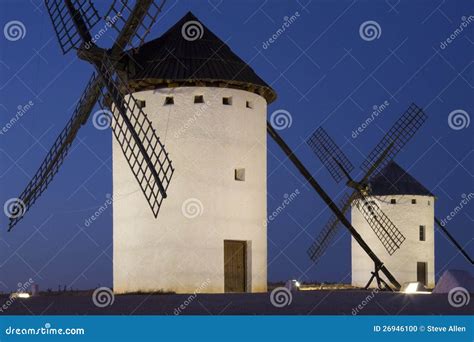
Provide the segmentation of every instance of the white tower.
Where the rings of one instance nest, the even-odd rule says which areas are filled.
[[[133,292],[172,291],[179,293],[260,292],[267,290],[266,173],[266,126],[267,104],[276,98],[274,91],[220,39],[189,13],[160,37],[145,44],[127,61],[129,83],[169,153],[175,170],[157,219],[153,215],[116,141],[113,144],[113,270],[114,292],[119,293]]]
[[[396,226],[406,239],[398,250],[390,256],[385,249],[358,209],[353,203],[351,215],[353,225],[367,243],[398,281],[399,283],[419,281],[429,287],[435,287],[434,240],[434,195],[415,179],[394,162],[391,162],[376,176],[370,182],[371,192],[373,196],[369,197],[369,201],[374,201]],[[365,286],[370,276],[370,272],[374,272],[374,265],[372,261],[352,238],[352,285],[361,287]],[[375,282],[370,286],[376,286]]]

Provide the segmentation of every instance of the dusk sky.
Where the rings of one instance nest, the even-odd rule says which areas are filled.
[[[472,1],[411,0],[391,1],[328,1],[308,0],[286,1],[177,1],[169,0],[147,40],[157,38],[189,11],[232,48],[263,79],[275,89],[279,98],[268,107],[268,116],[280,108],[291,115],[291,125],[279,132],[321,184],[337,201],[347,190],[343,183],[337,184],[304,142],[321,124],[350,158],[356,168],[352,174],[356,179],[362,175],[359,164],[412,102],[423,108],[429,119],[394,160],[436,195],[435,215],[442,220],[473,191],[473,126],[469,121],[474,112],[473,87],[474,18]],[[107,199],[112,190],[111,165],[111,130],[97,130],[90,122],[80,132],[65,163],[49,188],[13,230],[7,234],[8,218],[2,213],[0,223],[0,291],[8,291],[31,278],[43,289],[57,289],[58,284],[83,289],[112,285],[112,210],[108,210],[86,228],[85,222]],[[1,0],[0,23],[3,29],[10,21],[20,21],[24,27],[24,38],[10,40],[2,29],[0,40],[0,205],[20,194],[69,118],[92,72],[92,67],[72,53],[62,55],[43,2],[38,0]],[[268,137],[268,214],[272,213],[288,195],[298,190],[301,194],[268,225],[268,270],[269,282],[295,278],[304,281],[325,281],[350,283],[350,235],[342,229],[338,241],[315,267],[305,252],[330,217],[330,212],[272,140]],[[447,269],[472,269],[469,264],[436,228],[435,253],[437,278]],[[474,203],[469,203],[450,220],[447,227],[472,257],[474,253],[473,235]],[[357,135],[353,134],[371,115],[373,107],[389,103],[372,122]],[[368,37],[358,29],[368,20],[376,23],[377,37]],[[267,42],[291,15],[297,18],[271,43]],[[16,114],[18,106],[24,106],[33,103],[14,125],[7,125]],[[98,46],[110,46],[112,36],[100,37]],[[96,0],[100,14],[106,13],[108,2]],[[452,112],[461,121],[451,122],[447,119]]]

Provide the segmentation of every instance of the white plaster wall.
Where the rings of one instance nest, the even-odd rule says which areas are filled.
[[[398,195],[396,196],[383,196],[383,201],[377,199],[383,211],[404,235],[406,239],[398,250],[390,256],[357,208],[353,204],[351,213],[352,224],[401,285],[405,282],[417,281],[417,262],[427,262],[427,277],[428,287],[434,287],[435,283],[434,254],[434,198],[428,196]],[[375,268],[372,261],[352,237],[352,285],[357,286],[365,286]],[[419,241],[419,225],[426,225],[426,241]],[[392,198],[396,199],[397,204],[389,204]],[[417,200],[416,204],[411,203],[412,198]],[[373,282],[372,287],[377,286]]]
[[[267,244],[265,223],[266,215],[266,100],[259,95],[241,90],[205,87],[182,87],[139,92],[133,95],[138,99],[146,101],[145,111],[152,122],[170,155],[175,171],[157,219],[153,215],[116,141],[113,142],[113,222],[114,292],[119,293],[138,291],[174,291],[178,293],[190,293],[195,292],[212,293],[224,291],[224,240],[248,240],[247,292],[262,292],[267,290]],[[197,198],[202,204],[203,210],[201,215],[194,218],[186,218],[182,211],[183,202],[190,198]],[[234,181],[234,168],[245,168],[245,182]],[[205,104],[194,104],[194,95],[203,95]],[[165,96],[174,96],[174,105],[164,105]],[[222,104],[222,97],[232,97],[232,106]],[[246,108],[246,101],[250,101],[253,108]]]

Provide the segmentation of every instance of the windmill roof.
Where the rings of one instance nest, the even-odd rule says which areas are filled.
[[[381,170],[378,174],[370,179],[369,184],[371,188],[371,194],[378,196],[389,195],[409,195],[434,196],[429,190],[392,160],[388,165]]]
[[[247,90],[262,95],[269,103],[275,100],[276,92],[256,74],[253,69],[232,51],[229,46],[211,31],[189,11],[186,15],[161,36],[144,44],[136,50],[131,50],[125,55],[128,60],[128,74],[130,87],[135,90],[150,89],[169,86],[202,85],[235,88]]]

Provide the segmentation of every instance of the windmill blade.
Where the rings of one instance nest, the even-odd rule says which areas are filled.
[[[82,43],[82,39],[76,28],[74,21],[68,9],[65,1],[61,0],[45,0],[45,4],[61,49],[64,55],[72,49],[78,49]],[[99,22],[100,18],[91,0],[71,0],[71,1],[75,8],[79,11],[88,30],[94,27]]]
[[[115,51],[124,51],[127,47],[136,48],[141,46],[157,20],[158,16],[167,0],[155,1],[157,0],[114,0],[106,14],[107,20],[112,23],[112,26],[118,33],[114,46],[111,50]]]
[[[307,251],[310,258],[314,263],[317,263],[331,245],[337,234],[342,224],[335,214],[333,214]],[[351,195],[345,193],[341,199],[339,205],[340,210],[344,215],[350,207],[352,199],[356,194],[355,190]]]
[[[86,122],[89,115],[100,95],[100,81],[93,74],[76,106],[72,116],[64,128],[59,135],[37,171],[17,200],[13,207],[14,211],[10,217],[8,232],[19,222],[39,197],[47,188],[63,163],[66,156],[80,128]]]
[[[384,247],[391,256],[399,248],[405,239],[405,237],[385,214],[381,209],[380,206],[374,198],[370,199],[359,194],[359,198],[355,199],[354,202],[357,208],[361,213]]]
[[[382,139],[371,152],[362,164],[361,168],[366,174],[363,180],[367,180],[372,174],[376,174],[388,164],[406,144],[423,124],[426,120],[427,116],[422,109],[415,104],[413,102],[406,111],[395,123]]]
[[[319,159],[327,169],[335,181],[338,183],[344,178],[348,178],[349,173],[354,169],[354,166],[340,148],[336,144],[333,140],[322,127],[317,128],[306,142]]]
[[[104,83],[109,93],[104,94],[111,118],[111,128],[134,175],[155,217],[157,216],[163,200],[167,196],[166,191],[174,171],[171,160],[150,121],[139,105],[124,81],[113,70],[113,66],[108,59],[104,57],[104,63],[101,69]]]
[[[445,235],[448,239],[459,251],[466,259],[466,260],[472,264],[474,264],[473,260],[464,249],[456,240],[446,228],[442,221],[435,217],[435,222],[436,224],[439,228]]]

